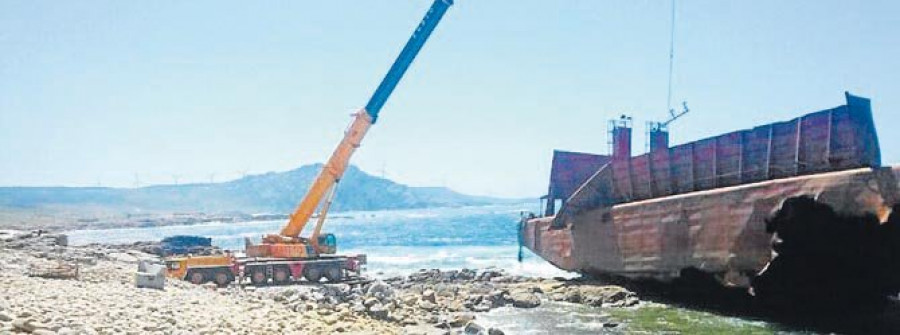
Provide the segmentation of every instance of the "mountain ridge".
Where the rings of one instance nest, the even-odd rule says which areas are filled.
[[[242,212],[248,213],[259,212],[289,213],[298,204],[323,165],[316,163],[281,172],[269,172],[218,183],[205,183],[152,185],[138,188],[88,187],[67,187],[61,186],[39,187],[0,187],[0,207],[30,209],[57,206],[85,206],[110,208],[126,212],[157,211]],[[435,207],[484,205],[515,202],[515,200],[462,194],[445,187],[416,187],[373,176],[351,164],[340,182],[332,210],[337,211],[363,210],[403,209]]]

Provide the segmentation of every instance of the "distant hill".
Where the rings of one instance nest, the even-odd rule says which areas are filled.
[[[234,212],[255,213],[259,212],[288,213],[294,209],[321,168],[322,164],[314,164],[283,172],[270,172],[221,183],[162,185],[134,188],[72,187],[0,187],[0,208],[25,209],[71,207],[99,208],[124,212],[165,211]],[[515,202],[511,200],[466,195],[441,187],[412,187],[369,175],[354,166],[350,166],[341,181],[333,207],[333,211],[421,208],[428,207],[482,205]]]

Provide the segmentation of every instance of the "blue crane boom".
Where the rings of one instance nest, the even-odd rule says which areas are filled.
[[[453,4],[453,0],[435,0],[419,24],[363,110],[354,114],[354,119],[346,130],[343,138],[326,163],[291,217],[279,234],[272,234],[264,236],[262,245],[257,246],[247,245],[247,255],[255,257],[310,257],[322,253],[333,253],[335,249],[333,243],[325,241],[324,245],[319,242],[322,227],[329,207],[334,196],[335,187],[343,175],[355,150],[359,147],[370,126],[375,123],[381,109],[424,44],[448,9]],[[319,217],[312,235],[307,239],[299,238],[300,234],[327,194],[327,199],[321,208]]]
[[[378,114],[383,106],[426,41],[449,7],[453,5],[453,0],[435,0],[397,58],[364,108],[369,115],[373,124],[377,121]]]

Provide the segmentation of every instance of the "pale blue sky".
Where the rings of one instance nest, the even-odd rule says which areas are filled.
[[[0,185],[78,185],[133,186],[136,173],[142,184],[171,183],[175,174],[184,182],[234,179],[244,170],[253,173],[285,170],[326,159],[341,136],[351,112],[364,105],[431,1],[78,1],[0,1]],[[643,152],[643,121],[665,117],[670,1],[515,1],[457,0],[386,105],[378,122],[352,161],[367,171],[413,185],[444,185],[466,193],[505,196],[535,196],[545,192],[552,149],[606,153],[606,120],[627,112],[636,118],[635,152]],[[693,112],[672,126],[674,144],[841,105],[845,89],[872,99],[885,163],[900,161],[900,135],[892,129],[900,119],[900,1],[705,1],[680,0],[678,6],[674,101],[687,100]]]

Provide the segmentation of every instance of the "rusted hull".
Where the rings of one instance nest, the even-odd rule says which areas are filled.
[[[891,207],[898,202],[898,179],[900,167],[864,168],[779,179],[626,203],[604,205],[602,200],[592,199],[590,207],[580,204],[582,209],[567,212],[563,215],[527,220],[522,227],[523,245],[561,269],[590,274],[616,275],[637,278],[671,279],[678,276],[681,269],[694,268],[717,275],[726,285],[748,286],[750,278],[764,268],[771,259],[771,235],[766,232],[766,218],[779,208],[784,200],[792,197],[808,195],[844,214],[851,215],[875,214],[883,223],[887,218]],[[612,169],[603,168],[591,179],[599,185],[584,185],[604,190],[612,181]]]

